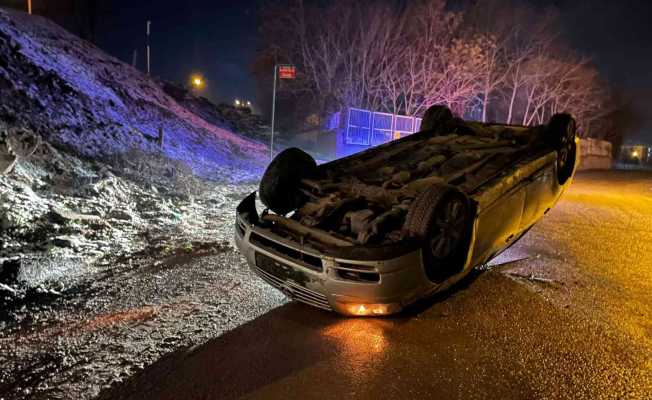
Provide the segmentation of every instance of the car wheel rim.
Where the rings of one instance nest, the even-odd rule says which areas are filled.
[[[437,259],[444,259],[451,255],[456,248],[462,237],[464,229],[466,212],[466,207],[463,201],[457,198],[453,198],[437,210],[435,215],[434,226],[429,245],[431,254]]]
[[[559,151],[558,160],[558,165],[559,169],[563,169],[565,166],[567,161],[568,155],[568,151],[566,147],[564,147]]]
[[[573,145],[575,141],[575,128],[573,125],[569,125],[565,136],[561,140],[561,145],[559,151],[558,161],[560,170],[566,167],[566,164],[568,164],[568,158],[569,154],[573,151]]]
[[[569,124],[566,134],[561,139],[560,148],[558,156],[558,169],[562,169],[565,168],[568,161],[568,157],[572,150],[574,139],[574,135],[575,129],[573,125]]]

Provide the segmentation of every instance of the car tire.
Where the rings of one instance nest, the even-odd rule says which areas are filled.
[[[268,166],[263,176],[259,186],[259,196],[264,205],[276,213],[283,215],[301,206],[306,199],[299,190],[299,184],[301,180],[312,176],[316,173],[317,165],[312,156],[297,148],[288,148],[277,155]]]
[[[423,116],[420,128],[420,131],[432,131],[436,134],[445,134],[446,131],[445,127],[451,123],[455,119],[451,111],[448,107],[440,105],[433,105],[427,109]]]
[[[432,186],[419,194],[412,203],[407,215],[405,225],[407,236],[415,239],[422,243],[422,259],[427,277],[435,283],[440,283],[459,272],[463,269],[468,253],[473,222],[472,204],[466,195],[454,186],[445,184],[441,184]]]
[[[575,119],[570,114],[554,114],[551,118],[546,128],[545,136],[546,140],[557,152],[557,176],[559,184],[564,184],[572,175],[575,165],[577,147],[575,141],[577,132]]]

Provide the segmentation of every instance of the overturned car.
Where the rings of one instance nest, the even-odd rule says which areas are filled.
[[[474,267],[486,263],[521,238],[558,200],[572,179],[578,160],[578,142],[575,121],[569,114],[555,114],[546,125],[528,127],[470,122],[455,118],[446,107],[432,106],[424,116],[420,132],[351,156],[317,166],[311,156],[295,148],[284,150],[270,164],[260,184],[259,198],[266,207],[260,214],[256,208],[256,192],[249,195],[238,205],[235,226],[235,243],[254,270],[266,281],[292,298],[314,306],[348,315],[385,315],[395,313],[419,299],[448,288],[463,277]]]

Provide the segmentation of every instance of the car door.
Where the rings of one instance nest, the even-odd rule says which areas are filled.
[[[558,186],[553,162],[549,163],[526,179],[525,197],[523,213],[520,224],[521,231],[527,229],[539,220],[552,206],[558,195]]]
[[[484,263],[495,254],[510,244],[520,230],[521,223],[526,195],[526,187],[523,183],[523,181],[519,181],[479,213],[473,256],[474,263]]]

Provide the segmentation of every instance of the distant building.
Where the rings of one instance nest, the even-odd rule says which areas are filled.
[[[591,138],[586,138],[584,139],[580,139],[580,163],[578,167],[579,170],[598,170],[611,169],[613,164],[612,151],[612,145],[610,142],[603,140]]]
[[[626,144],[621,146],[619,156],[619,161],[626,164],[652,165],[652,146],[645,144]]]

